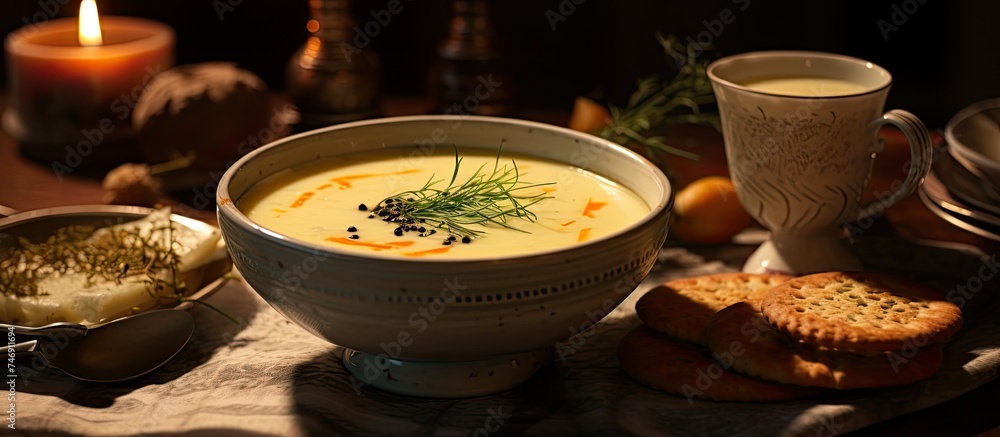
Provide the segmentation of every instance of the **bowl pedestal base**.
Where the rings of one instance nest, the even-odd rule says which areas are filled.
[[[404,361],[345,348],[341,360],[352,376],[352,383],[357,387],[369,385],[388,392],[416,397],[439,398],[464,398],[499,393],[519,386],[549,362],[548,350],[541,350],[500,356],[482,360],[445,362],[439,361]]]

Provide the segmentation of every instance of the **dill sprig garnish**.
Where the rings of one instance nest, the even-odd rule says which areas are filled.
[[[488,163],[484,163],[465,182],[457,183],[459,170],[463,160],[455,146],[455,166],[450,180],[444,188],[437,187],[443,180],[435,180],[433,174],[420,189],[401,192],[381,200],[371,211],[370,217],[377,216],[388,222],[398,224],[394,234],[400,235],[404,232],[417,231],[422,236],[428,236],[440,231],[468,242],[487,232],[470,226],[492,224],[523,232],[510,220],[517,219],[534,222],[538,216],[527,208],[547,198],[546,193],[522,194],[526,191],[555,183],[528,183],[520,180],[520,174],[516,163],[512,158],[509,165],[501,164],[500,145],[491,171],[486,171]],[[444,244],[450,244],[451,238]]]

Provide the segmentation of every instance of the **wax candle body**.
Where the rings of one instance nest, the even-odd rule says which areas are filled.
[[[9,35],[5,43],[8,68],[8,106],[3,119],[4,129],[17,140],[36,149],[51,149],[56,152],[68,146],[73,149],[82,141],[92,148],[106,141],[115,141],[132,136],[131,113],[145,86],[160,72],[173,66],[174,33],[169,27],[154,21],[128,17],[101,17],[104,39],[103,46],[83,47],[78,42],[77,19],[61,19],[23,28]]]

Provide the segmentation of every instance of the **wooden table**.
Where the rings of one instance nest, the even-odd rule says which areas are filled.
[[[0,134],[0,204],[18,210],[29,210],[57,206],[104,203],[101,185],[102,169],[88,171],[85,167],[60,177],[49,162],[29,158],[20,152],[18,144],[4,132]],[[924,435],[970,435],[990,430],[996,436],[1000,430],[1000,416],[992,412],[992,407],[1000,403],[1000,378],[957,399],[862,430],[856,435],[881,435],[885,433]],[[952,226],[931,213],[915,195],[894,206],[870,229],[874,233],[895,235],[904,238],[959,242],[975,246],[990,256],[1000,252],[1000,243],[980,237]],[[695,150],[705,159],[699,162],[676,165],[679,186],[683,185],[698,177],[726,173],[724,162],[725,155],[717,135],[697,128],[679,128],[669,133],[675,144]],[[897,147],[887,149],[876,165],[877,178],[873,181],[871,191],[884,188],[891,179],[899,175],[907,152]],[[420,99],[387,99],[384,115],[422,114],[427,106]],[[524,111],[522,118],[564,125],[568,120],[568,114],[560,111]],[[215,222],[214,209],[183,208],[182,213],[198,219]],[[166,204],[177,204],[177,200],[166,194],[160,200]]]

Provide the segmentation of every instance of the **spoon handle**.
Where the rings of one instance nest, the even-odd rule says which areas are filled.
[[[65,322],[59,322],[37,327],[29,327],[16,325],[0,324],[0,329],[5,330],[12,330],[17,335],[36,336],[40,336],[59,333],[63,333],[72,336],[86,335],[88,328],[81,324]]]

